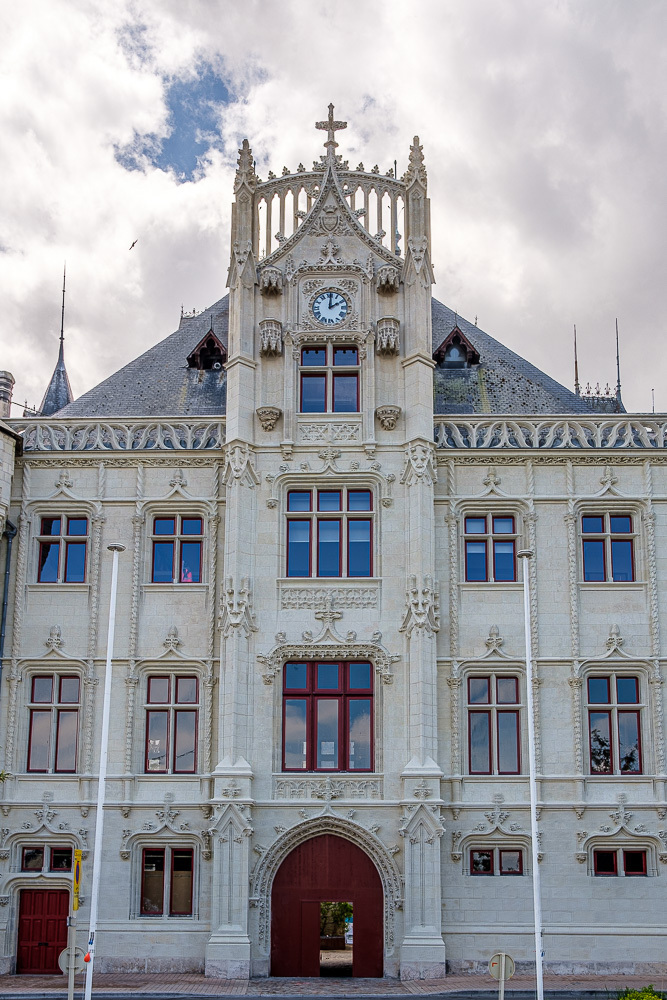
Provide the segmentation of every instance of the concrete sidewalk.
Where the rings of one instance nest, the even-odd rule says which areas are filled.
[[[259,997],[280,996],[391,997],[415,995],[448,996],[455,1000],[477,996],[490,998],[497,995],[497,984],[490,976],[480,974],[452,975],[440,980],[401,981],[394,979],[364,979],[324,977],[308,979],[288,978],[269,978],[246,980],[224,980],[207,978],[200,974],[95,974],[92,994],[96,999],[138,996],[167,998],[176,997],[254,996]],[[616,995],[627,987],[640,988],[651,984],[660,992],[667,992],[667,975],[629,976],[612,974],[606,975],[545,975],[545,992],[562,1000],[581,997],[604,1000],[615,1000]],[[66,996],[67,981],[65,976],[0,975],[0,1000],[43,998],[58,1000]],[[514,995],[514,1000],[524,1000],[535,995],[535,981],[533,976],[517,975],[506,984],[506,992]],[[85,978],[83,974],[76,977],[75,997],[81,997]]]

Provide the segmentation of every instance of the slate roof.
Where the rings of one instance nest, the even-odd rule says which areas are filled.
[[[225,296],[198,316],[183,318],[178,330],[60,411],[57,416],[68,417],[218,415],[226,411],[226,377],[224,371],[200,371],[186,367],[186,358],[210,329],[227,346],[229,297]],[[585,401],[438,301],[433,299],[432,307],[434,352],[456,324],[480,354],[480,364],[467,369],[446,369],[439,365],[434,371],[434,410],[435,414],[458,413],[591,413]]]
[[[41,416],[49,416],[57,412],[73,401],[73,395],[65,365],[63,343],[61,338],[57,363],[41,403],[39,412]]]
[[[178,330],[64,408],[57,416],[65,417],[146,416],[191,416],[224,414],[226,410],[226,371],[202,371],[187,367],[187,357],[210,329],[227,348],[229,298],[227,295],[196,317],[183,317]]]
[[[590,413],[591,409],[586,402],[524,359],[438,301],[432,300],[432,343],[434,352],[457,325],[480,355],[480,364],[466,369],[447,369],[438,364],[434,372],[434,414],[463,413],[523,413],[527,414]]]

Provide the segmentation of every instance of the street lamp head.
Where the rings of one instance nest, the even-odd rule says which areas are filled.
[[[517,558],[524,558],[528,559],[533,557],[534,553],[533,549],[522,549],[517,552]]]
[[[119,542],[115,542],[108,545],[107,548],[109,551],[116,552],[121,552],[125,550],[126,546]]]

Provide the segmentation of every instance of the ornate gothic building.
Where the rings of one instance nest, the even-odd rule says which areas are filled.
[[[625,415],[619,393],[602,403],[571,392],[433,298],[429,204],[422,146],[415,137],[404,176],[351,166],[338,153],[331,108],[324,153],[312,166],[259,179],[247,140],[241,145],[235,182],[228,294],[97,387],[73,402],[61,356],[41,415],[0,425],[2,526],[19,532],[11,553],[0,707],[6,780],[0,786],[0,949],[3,970],[47,970],[56,959],[69,902],[72,850],[83,849],[81,928],[88,914],[111,570],[110,543],[121,542],[104,848],[96,968],[111,970],[203,970],[213,977],[320,974],[320,902],[349,902],[353,910],[353,975],[423,978],[482,966],[501,949],[526,966],[533,961],[526,676],[522,565],[529,571],[545,967],[665,970],[667,823],[663,685],[667,610],[666,420]],[[37,917],[55,914],[43,947]]]

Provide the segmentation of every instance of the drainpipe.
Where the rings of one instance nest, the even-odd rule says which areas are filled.
[[[17,528],[11,521],[7,520],[5,529],[3,534],[7,537],[7,544],[2,603],[2,608],[0,626],[0,695],[1,693],[1,686],[5,639],[9,586],[11,555],[13,540],[17,533]]]

